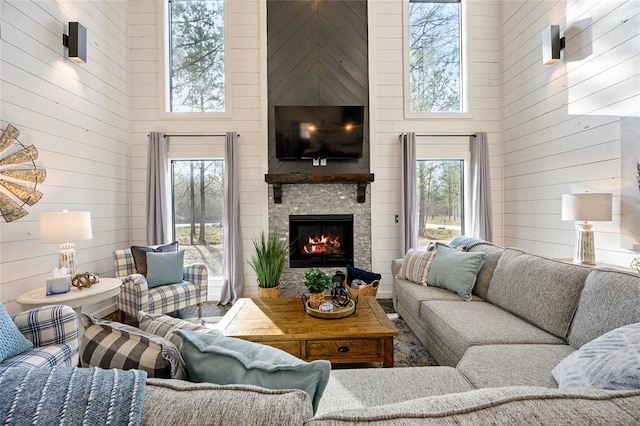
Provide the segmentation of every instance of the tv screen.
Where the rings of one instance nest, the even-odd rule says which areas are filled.
[[[362,157],[364,106],[275,106],[276,157],[283,160],[316,158],[339,159],[356,159]]]

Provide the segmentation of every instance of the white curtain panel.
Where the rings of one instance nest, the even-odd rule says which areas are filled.
[[[400,216],[401,234],[401,247],[404,255],[410,248],[417,248],[417,231],[416,222],[417,218],[416,171],[416,136],[414,132],[400,134],[402,149],[401,176],[402,181],[401,196],[401,212]]]
[[[151,245],[163,244],[168,243],[171,235],[170,226],[171,223],[169,207],[168,175],[169,171],[168,156],[168,143],[164,133],[150,131],[148,145],[147,186],[146,208],[147,210],[147,243]]]
[[[471,218],[470,222],[471,228],[471,236],[488,241],[493,241],[493,229],[490,176],[489,154],[487,132],[479,132],[470,138],[470,172],[471,204],[470,208]]]
[[[224,262],[223,275],[223,285],[221,293],[220,304],[234,303],[240,297],[244,286],[243,277],[243,263],[241,237],[239,219],[240,215],[239,208],[239,185],[237,160],[238,154],[238,134],[234,132],[226,133],[225,156],[224,204],[223,231]]]

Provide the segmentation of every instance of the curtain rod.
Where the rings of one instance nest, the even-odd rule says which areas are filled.
[[[216,137],[222,137],[226,136],[226,133],[222,133],[202,134],[172,134],[168,133],[163,136],[166,137]],[[240,134],[238,134],[238,137],[240,137]],[[147,134],[148,138],[149,134]]]
[[[164,137],[222,137],[226,136],[226,133],[214,133],[210,134],[165,134]],[[240,134],[238,134],[239,138]]]
[[[419,137],[476,137],[476,135],[474,134],[417,134],[414,136]],[[402,137],[402,134],[398,135]]]

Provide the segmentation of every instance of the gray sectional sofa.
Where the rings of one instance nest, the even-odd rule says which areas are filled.
[[[596,269],[567,263],[526,253],[521,250],[482,244],[468,250],[489,253],[479,273],[471,302],[464,302],[455,294],[439,288],[419,285],[406,280],[394,279],[394,307],[440,365],[456,367],[477,388],[508,386],[540,386],[554,388],[558,386],[550,372],[564,358],[586,343],[620,326],[640,322],[640,275],[619,270]],[[393,260],[392,269],[395,275],[401,262]]]
[[[311,426],[366,424],[372,425],[517,424],[602,424],[631,425],[640,424],[640,390],[620,391],[590,389],[560,390],[550,371],[563,359],[586,343],[620,326],[640,322],[640,275],[620,271],[596,269],[564,263],[512,249],[483,244],[469,249],[488,253],[477,280],[472,300],[466,303],[460,296],[440,288],[426,286],[394,278],[394,304],[397,311],[441,365],[437,367],[333,370],[315,417],[307,394],[300,391],[271,391],[249,386],[222,387],[215,385],[151,379],[147,387],[143,424],[303,424]],[[394,277],[403,260],[396,260],[392,266]]]

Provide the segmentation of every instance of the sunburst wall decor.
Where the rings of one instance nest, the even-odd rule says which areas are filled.
[[[46,179],[46,169],[38,168],[35,163],[38,157],[38,151],[33,145],[25,146],[17,139],[20,133],[14,126],[8,124],[0,137],[0,212],[7,223],[28,215],[28,211],[23,207],[35,205],[44,195],[35,188]]]

